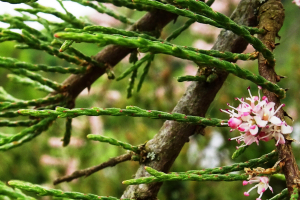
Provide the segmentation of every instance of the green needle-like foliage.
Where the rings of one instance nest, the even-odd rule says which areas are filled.
[[[239,147],[237,147],[237,150],[233,153],[232,158],[233,159],[237,158],[238,157],[245,152],[245,151],[249,146],[248,145],[244,146],[242,146],[246,144],[244,144]]]
[[[104,115],[117,116],[140,117],[145,117],[155,119],[160,119],[173,120],[179,122],[184,122],[201,125],[208,126],[228,126],[226,125],[221,125],[227,121],[214,118],[204,118],[196,116],[191,116],[179,113],[169,113],[160,111],[152,110],[146,110],[139,108],[135,106],[127,106],[126,109],[114,108],[99,108],[97,107],[89,109],[87,108],[69,109],[61,107],[56,107],[56,110],[20,110],[17,112],[21,115],[27,115],[37,117],[41,117],[56,116],[60,118],[64,118],[68,117],[73,118],[83,115],[92,116],[100,116]]]
[[[5,112],[0,112],[0,117],[5,118],[12,118],[20,116],[21,115],[17,112],[19,111],[7,111]]]
[[[289,193],[287,188],[285,188],[285,189],[281,191],[281,192],[270,199],[268,200],[277,200],[286,199],[284,198],[288,197]]]
[[[291,195],[290,200],[297,200],[299,195],[298,192],[298,188],[296,185],[296,188],[295,186]]]
[[[17,18],[8,14],[3,14],[5,15],[0,15],[0,21],[11,24],[10,25],[9,29],[15,28],[20,29],[24,29],[30,33],[34,35],[38,38],[42,40],[46,40],[49,39],[45,36],[39,31],[29,26],[24,23],[25,20],[23,20],[19,18]]]
[[[16,69],[10,68],[9,70],[13,73],[19,75],[27,77],[34,81],[36,81],[41,84],[49,87],[53,89],[54,90],[58,91],[62,91],[63,90],[63,86],[56,82],[49,79],[43,77],[39,74],[29,71],[25,69],[21,68]]]
[[[5,91],[3,87],[0,86],[0,101],[4,101],[11,102],[18,101],[20,100],[12,96]]]
[[[135,80],[137,76],[137,69],[135,69],[132,73],[131,77],[130,77],[128,86],[127,87],[127,98],[130,98],[132,95],[134,86]]]
[[[36,81],[34,81],[26,77],[22,77],[17,75],[12,74],[8,74],[7,77],[13,82],[28,86],[29,86],[35,89],[46,92],[46,93],[50,93],[54,91],[53,89],[47,86],[43,85]]]
[[[23,3],[34,2],[38,0],[36,0],[0,0],[6,2],[13,4]]]
[[[8,197],[13,200],[15,199],[18,200],[35,200],[35,198],[28,196],[21,192],[22,191],[16,188],[14,189],[10,187],[9,187],[4,183],[0,181],[0,199],[2,199],[1,196],[2,194],[2,198],[4,196]]]
[[[99,196],[92,194],[87,194],[76,192],[65,192],[61,190],[55,189],[50,189],[43,187],[42,187],[39,185],[34,184],[26,182],[15,180],[11,180],[13,181],[9,181],[8,183],[10,186],[18,188],[22,190],[35,193],[39,195],[40,196],[49,196],[67,198],[73,199],[92,200],[97,200],[101,199],[106,200],[116,200],[118,199],[114,197],[104,196]],[[128,200],[130,199],[125,199]]]
[[[13,58],[1,57],[0,58],[0,67],[8,69],[19,69],[21,68],[26,69],[30,71],[38,71],[53,72],[57,72],[62,74],[69,73],[77,74],[82,73],[86,71],[86,68],[81,67],[81,68],[70,67],[52,66],[45,65],[41,64],[33,64],[19,61],[19,60]]]
[[[277,94],[279,98],[285,98],[285,90],[281,88],[277,85],[267,80],[261,76],[253,74],[251,71],[238,67],[238,65],[225,61],[220,60],[210,56],[185,49],[175,45],[171,46],[170,45],[152,41],[142,38],[125,37],[121,37],[116,35],[111,35],[96,33],[98,34],[93,35],[85,33],[80,33],[60,32],[55,34],[56,37],[68,40],[74,40],[78,42],[99,43],[103,45],[111,44],[115,44],[132,48],[139,48],[139,52],[144,52],[161,53],[170,55],[184,59],[191,60],[199,64],[207,66],[213,66],[220,69],[224,70],[237,76],[241,78],[250,80],[258,85],[271,91]]]
[[[17,8],[14,10],[21,12],[27,12],[34,15],[38,13],[42,13],[51,14],[57,17],[70,24],[75,28],[82,28],[85,26],[89,25],[89,24],[78,19],[73,15],[70,13],[64,14],[60,12],[56,11],[56,9],[50,7],[46,7],[41,5],[37,3],[29,3],[27,4],[34,8],[33,9],[29,9]]]
[[[191,170],[184,172],[171,172],[170,174],[174,175],[178,175],[181,174],[186,176],[191,174],[200,175],[221,174],[225,174],[231,172],[244,170],[244,168],[250,168],[255,166],[259,166],[261,164],[265,164],[265,163],[270,161],[275,158],[276,158],[278,152],[274,151],[270,153],[262,156],[260,158],[252,159],[246,162],[240,163],[236,163],[232,165],[219,167],[215,168],[211,168],[199,170]],[[158,177],[154,176],[149,176],[151,177],[144,177],[139,179],[142,179],[137,181],[137,182],[142,180],[143,184],[144,183],[158,182],[160,180]],[[132,179],[134,180],[129,180],[131,184],[133,182],[138,179]],[[126,180],[124,184],[127,184]]]
[[[199,13],[213,20],[222,25],[225,29],[230,30],[234,33],[243,37],[251,44],[252,44],[254,48],[263,54],[263,55],[267,60],[271,66],[275,66],[275,59],[273,53],[258,39],[251,35],[251,33],[243,26],[241,26],[237,24],[229,18],[226,16],[220,13],[214,11],[207,5],[203,2],[202,1],[186,0],[176,0],[176,3],[187,8],[192,11]],[[144,0],[136,0],[139,1],[146,1]]]
[[[159,42],[170,46],[173,47],[173,44],[167,41],[155,38],[146,34],[139,33],[131,31],[127,31],[119,29],[105,27],[99,26],[87,26],[83,30],[68,28],[65,29],[65,31],[70,32],[82,33],[89,32],[89,33],[94,32],[99,32],[107,34],[116,34],[124,36],[133,37],[140,37],[153,41]],[[258,53],[241,54],[229,52],[222,52],[214,50],[203,50],[191,47],[185,46],[180,46],[180,49],[181,48],[193,51],[199,53],[215,57],[222,58],[222,59],[227,61],[234,62],[238,60],[254,60],[258,58]]]
[[[54,96],[45,97],[45,98],[36,99],[28,101],[23,101],[5,102],[0,102],[0,109],[1,111],[6,109],[17,108],[22,108],[32,106],[38,106],[44,104],[54,104],[59,101],[63,99],[63,95],[59,94],[58,94]]]
[[[186,76],[181,76],[177,78],[178,83],[179,82],[190,81],[198,81],[203,82],[201,81],[206,81],[206,77],[207,78],[205,75],[199,76],[194,76],[188,75]]]
[[[132,151],[138,154],[140,152],[138,147],[136,146],[131,145],[131,144],[120,141],[113,138],[102,136],[100,135],[91,134],[87,135],[87,138],[92,140],[97,141],[108,143],[113,145],[122,147],[123,149]]]
[[[26,48],[28,48],[46,51],[48,54],[56,56],[69,62],[81,66],[85,66],[89,64],[88,62],[80,57],[67,54],[67,53],[60,52],[57,48],[53,47],[49,42],[45,42],[38,39],[33,35],[32,35],[24,29],[22,30],[22,34],[16,33],[7,29],[4,29],[0,28],[0,42],[3,41],[9,41],[14,40],[21,43],[25,43],[27,45]]]
[[[39,120],[30,120],[16,121],[4,120],[0,120],[0,127],[6,126],[9,127],[13,127],[24,126],[26,127],[31,126],[39,122]]]
[[[44,131],[48,129],[49,125],[57,118],[52,116],[53,117],[49,117],[42,120],[38,123],[32,126],[27,128],[16,134],[8,137],[4,137],[0,138],[0,151],[3,151],[8,150],[12,148],[14,148],[23,144],[26,142],[30,141],[34,138],[40,134]]]
[[[62,52],[69,48],[73,43],[75,41],[69,40],[68,40],[64,41],[64,42],[60,48],[59,51]]]
[[[210,11],[208,15],[204,15],[204,13],[200,13],[194,9],[189,9],[195,12],[192,12],[187,9],[180,9],[173,5],[169,4],[164,4],[158,1],[148,0],[134,0],[134,2],[138,4],[152,6],[158,9],[165,10],[172,13],[187,17],[196,21],[200,23],[207,24],[211,25],[215,27],[222,28],[229,30],[233,29],[232,28],[231,26],[235,26],[232,31],[237,34],[239,33],[241,34],[245,34],[241,32],[234,32],[236,29],[238,25],[233,22],[229,18],[224,15],[218,18],[216,18]],[[242,26],[239,26],[239,27],[248,31],[252,34],[263,33],[265,33],[265,31],[260,29]],[[180,3],[181,3],[180,6],[187,6],[181,1],[174,1],[175,4]],[[230,20],[230,26],[221,20],[222,19],[228,21],[228,19]],[[212,10],[209,6],[202,2],[204,4],[209,8],[208,10]],[[223,14],[220,13],[216,14],[218,15],[218,16]]]
[[[145,166],[145,169],[148,173],[156,177],[152,179],[147,178],[149,177],[127,180],[122,182],[122,183],[127,185],[146,184],[155,182],[174,181],[240,181],[248,179],[248,175],[244,174],[239,175],[235,174],[214,174],[210,175],[206,174],[201,175],[191,174],[166,174],[162,172],[159,172],[150,167]]]
[[[166,42],[167,40],[168,42],[175,39],[184,31],[189,28],[192,24],[196,22],[194,19],[189,19],[183,26],[179,28],[172,32],[172,34],[166,38]]]
[[[66,121],[66,128],[65,133],[63,139],[63,145],[64,147],[68,145],[70,142],[71,137],[72,125],[72,118],[67,118]]]
[[[143,70],[143,72],[140,78],[137,88],[137,92],[139,92],[146,77],[148,73],[151,63],[154,58],[154,55],[156,54],[152,54],[152,60],[148,60],[147,64],[146,65]]]

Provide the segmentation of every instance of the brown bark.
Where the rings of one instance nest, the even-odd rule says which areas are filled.
[[[259,14],[259,28],[264,28],[267,32],[267,33],[258,37],[272,52],[275,47],[275,39],[280,29],[283,24],[284,18],[284,10],[283,6],[279,0],[269,0],[264,4],[260,7]],[[292,151],[291,144],[292,140],[289,140],[287,136],[286,143],[278,146],[277,148],[279,153],[279,160],[282,160],[283,166],[283,172],[286,178],[286,182],[290,195],[292,192],[294,187],[296,187],[299,182],[299,172],[297,164],[294,156]],[[263,76],[268,80],[275,83],[275,82],[280,80],[275,71],[275,67],[269,66],[264,57],[260,53],[259,58],[259,73]],[[264,95],[268,97],[268,100],[276,103],[275,108],[281,105],[280,100],[275,94],[266,90],[263,90]],[[277,117],[284,119],[284,112],[281,108],[280,111],[276,113]]]
[[[180,152],[184,144],[189,141],[189,136],[193,135],[197,129],[197,131],[202,131],[205,127],[197,127],[197,126],[184,123],[180,123],[173,121],[166,121],[156,136],[146,144],[146,150],[155,153],[156,159],[141,165],[136,173],[135,178],[150,176],[144,169],[145,166],[149,166],[159,171],[168,172],[171,166]],[[189,115],[193,115],[204,116],[210,104],[226,79],[228,74],[223,71],[216,71],[218,78],[211,83],[203,82],[193,82],[189,87],[172,112],[183,113]],[[243,39],[228,31],[223,30],[219,36],[218,39],[213,48],[214,50],[225,51],[229,51],[237,53],[243,52],[248,43]],[[163,183],[154,183],[150,184],[145,184],[128,186],[122,197],[122,198],[145,199],[156,199],[157,194],[162,184]],[[253,19],[254,10],[258,5],[258,1],[248,0],[242,0],[233,14],[231,18],[239,24],[249,26],[251,23],[250,19]],[[200,73],[208,74],[205,67],[201,67]]]

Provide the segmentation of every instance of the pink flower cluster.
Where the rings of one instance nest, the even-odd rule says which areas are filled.
[[[252,96],[250,91],[250,87],[247,88],[251,97],[246,99],[249,103],[246,102],[244,98],[236,98],[240,103],[238,107],[236,108],[227,104],[232,110],[227,109],[225,110],[220,109],[221,112],[224,112],[230,115],[230,118],[227,123],[223,123],[223,125],[227,125],[231,127],[231,131],[237,129],[241,135],[237,137],[228,140],[236,140],[238,143],[243,142],[246,144],[242,146],[250,145],[254,142],[258,144],[260,140],[267,141],[271,140],[273,137],[277,141],[276,145],[285,143],[285,139],[283,134],[287,134],[291,133],[293,129],[286,122],[275,116],[275,115],[281,107],[285,106],[284,104],[280,105],[275,111],[275,102],[269,102],[267,96],[260,97],[260,91],[262,87],[258,86],[259,91],[257,96]]]
[[[255,200],[261,200],[261,198],[264,192],[269,188],[272,192],[273,194],[273,190],[272,188],[269,184],[269,178],[264,176],[263,177],[257,176],[252,178],[248,181],[243,181],[243,184],[244,186],[248,184],[257,183],[256,185],[246,192],[244,192],[245,197],[246,196],[249,196],[249,192],[256,188],[257,188],[257,192],[260,196]]]

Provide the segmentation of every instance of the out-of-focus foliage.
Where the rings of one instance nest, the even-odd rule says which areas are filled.
[[[69,174],[78,169],[86,168],[100,163],[125,152],[123,149],[106,144],[91,141],[86,139],[87,134],[101,134],[105,136],[116,138],[134,145],[142,144],[154,136],[162,125],[163,121],[144,118],[110,117],[82,117],[74,118],[72,123],[73,127],[71,141],[69,147],[62,147],[61,139],[65,130],[65,120],[61,119],[57,120],[47,132],[41,133],[46,137],[38,137],[31,142],[7,152],[0,152],[1,161],[0,176],[2,181],[17,179],[43,185],[50,185],[54,179],[65,174]],[[134,91],[132,98],[126,99],[126,87],[128,80],[115,81],[102,77],[93,84],[90,91],[84,90],[76,101],[76,107],[113,107],[124,108],[128,105],[133,105],[143,108],[167,111],[171,111],[189,83],[178,83],[176,77],[183,75],[194,75],[198,67],[192,63],[164,55],[156,55],[157,57],[152,64],[147,78],[140,92]],[[275,51],[277,73],[287,75],[287,78],[281,81],[281,86],[290,89],[284,103],[289,105],[286,109],[287,113],[295,120],[293,124],[295,130],[292,137],[300,141],[298,117],[296,113],[300,113],[300,105],[298,101],[300,97],[299,88],[300,64],[299,60],[300,48],[299,36],[300,32],[299,17],[299,9],[289,1],[284,1],[287,19],[280,33],[279,45]],[[204,135],[198,134],[191,137],[174,164],[171,171],[184,171],[226,165],[233,163],[230,158],[237,144],[233,142],[223,142],[234,136],[236,132],[229,133],[229,128],[207,128]],[[240,181],[234,182],[169,182],[163,186],[157,198],[162,199],[220,199],[224,200],[244,198],[242,190],[246,190]],[[127,162],[114,167],[105,169],[91,176],[55,186],[60,189],[120,197],[126,186],[120,184],[123,180],[131,179],[138,166],[136,162]],[[248,85],[253,86],[252,93],[255,93],[256,86],[251,82],[242,80],[230,75],[227,81],[211,106],[206,117],[226,118],[225,114],[219,113],[219,108],[226,108],[226,103],[235,104],[234,97],[246,96]],[[179,45],[191,46],[207,49],[211,47],[220,29],[194,24],[173,42]],[[13,48],[14,42],[0,43],[0,55],[14,58],[31,63],[47,63],[51,65],[68,66],[68,63],[37,50],[18,50]],[[41,98],[45,93],[8,81],[8,71],[0,68],[0,85],[16,98],[25,99]],[[242,156],[234,161],[239,162],[257,157],[274,149],[274,143],[261,143],[260,146],[251,145]],[[89,44],[75,44],[80,50],[88,55],[94,55],[102,48]],[[179,17],[176,23],[168,25],[163,31],[162,38],[166,38],[172,31],[181,26],[187,19]],[[220,5],[223,13],[228,15],[234,7],[235,1],[215,1],[216,6]],[[49,78],[61,83],[68,76],[54,73],[42,73]],[[114,74],[119,75],[129,66],[128,61],[124,59],[115,69]],[[122,8],[113,8],[126,15],[132,15],[136,20],[143,14]],[[275,191],[281,191],[284,187],[284,181],[272,179],[271,184]],[[257,61],[238,63],[244,68],[256,71]],[[21,129],[0,128],[0,133],[12,134]],[[267,191],[265,197],[272,197],[271,192]],[[98,16],[88,16],[92,19],[102,19]],[[295,144],[296,153],[300,147],[296,142]],[[295,154],[296,158],[300,161],[300,155]]]

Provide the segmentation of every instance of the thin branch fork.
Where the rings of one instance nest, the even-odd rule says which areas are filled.
[[[63,182],[69,182],[75,179],[79,178],[83,176],[87,177],[88,176],[103,169],[108,167],[112,167],[118,164],[126,161],[131,160],[132,154],[132,152],[125,154],[112,158],[105,162],[95,166],[80,170],[74,172],[70,175],[68,175],[58,178],[52,182],[54,183],[52,184],[56,185]]]
[[[263,35],[259,35],[259,38],[272,52],[275,47],[275,39],[283,23],[284,19],[284,10],[283,6],[279,0],[269,0],[260,7],[259,14],[259,27],[268,31]],[[290,196],[295,188],[299,187],[300,179],[299,180],[300,175],[296,161],[292,151],[291,144],[292,140],[287,135],[285,144],[281,144],[277,147],[279,154],[279,160],[282,160],[283,168],[283,172],[286,178],[286,182]],[[260,53],[258,62],[259,64],[259,73],[268,80],[274,83],[279,81],[278,77],[275,71],[274,67],[270,67],[266,61]],[[263,90],[264,95],[266,95],[269,101],[275,102],[275,109],[281,105],[280,99],[273,93],[266,90]],[[284,112],[281,108],[280,111],[276,113],[276,116],[282,119],[284,118]]]

